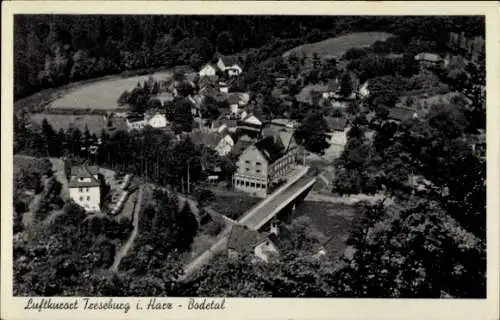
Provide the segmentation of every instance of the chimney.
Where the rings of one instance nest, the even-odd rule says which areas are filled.
[[[276,223],[272,223],[270,227],[270,233],[274,233],[272,234],[278,235],[279,233],[279,231],[278,227]]]

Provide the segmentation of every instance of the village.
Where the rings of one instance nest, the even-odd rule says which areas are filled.
[[[69,210],[81,210],[90,229],[100,219],[113,226],[116,237],[110,241],[115,249],[108,259],[107,272],[118,275],[121,270],[139,270],[137,263],[151,239],[162,239],[154,224],[162,224],[164,237],[177,237],[164,247],[161,260],[178,249],[182,282],[194,281],[218,256],[235,263],[248,256],[253,264],[270,263],[288,255],[290,234],[304,232],[312,245],[302,253],[314,261],[352,259],[358,250],[346,240],[355,226],[358,213],[366,204],[382,203],[393,212],[404,211],[397,194],[386,191],[396,184],[408,189],[412,195],[438,189],[441,196],[450,192],[424,174],[404,171],[393,181],[380,173],[373,173],[374,181],[383,181],[383,189],[367,193],[365,185],[373,176],[358,178],[347,172],[348,168],[361,171],[370,155],[356,154],[356,139],[376,148],[380,133],[424,121],[443,105],[452,104],[471,111],[478,96],[485,98],[485,84],[470,84],[469,80],[476,76],[484,58],[484,37],[467,37],[462,33],[449,33],[446,54],[425,50],[425,45],[419,44],[421,51],[397,53],[379,47],[396,45],[386,38],[363,46],[352,46],[335,55],[322,55],[311,51],[291,50],[258,68],[250,67],[248,56],[216,54],[213,59],[194,66],[176,66],[162,75],[151,74],[141,78],[135,86],[122,88],[115,105],[104,111],[88,105],[85,111],[58,110],[54,107],[32,114],[26,131],[40,125],[48,139],[49,170],[45,170],[40,183],[51,186],[56,179],[60,184],[61,203],[52,204],[44,221],[57,221]],[[19,229],[31,227],[52,190],[41,191],[28,190],[19,200],[27,212],[21,220]],[[485,129],[473,134],[462,134],[462,142],[480,159],[485,160]],[[30,162],[24,170],[40,166],[33,158],[19,154],[17,160]],[[77,129],[55,119],[74,117]],[[313,212],[309,206],[328,208],[323,212]],[[100,120],[85,123],[85,116]],[[173,212],[167,217],[160,217],[163,211]]]

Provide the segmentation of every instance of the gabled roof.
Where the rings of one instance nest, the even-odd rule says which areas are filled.
[[[242,121],[246,124],[248,124],[256,126],[260,128],[261,125],[262,127],[262,122],[253,114],[248,114]]]
[[[234,250],[240,253],[249,253],[253,252],[255,247],[264,241],[265,241],[265,237],[255,230],[252,230],[242,225],[236,224],[233,225],[229,236],[228,243],[228,249]]]
[[[284,154],[285,148],[281,143],[277,137],[271,137],[266,137],[260,140],[255,143],[255,147],[259,150],[269,163],[272,163],[278,159]]]
[[[98,166],[89,166],[85,163],[80,166],[75,166],[71,168],[71,174],[69,184],[69,188],[86,187],[96,187],[100,186],[100,181],[93,176],[99,174],[99,170]],[[90,179],[90,181],[83,182],[78,180],[81,178],[86,179]]]
[[[267,127],[263,129],[262,134],[264,137],[275,136],[279,138],[282,144],[287,150],[293,141],[294,130],[290,129],[281,128],[273,127]]]
[[[347,125],[347,119],[343,118],[335,117],[326,117],[324,118],[327,124],[330,131],[344,131]]]
[[[130,115],[126,117],[127,121],[130,122],[137,122],[144,121],[144,117],[143,116],[135,115]]]

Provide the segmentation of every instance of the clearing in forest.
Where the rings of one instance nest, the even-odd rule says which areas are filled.
[[[147,80],[150,75],[142,75],[125,78],[116,78],[101,80],[76,87],[71,89],[60,97],[54,100],[48,107],[52,109],[82,109],[105,110],[114,110],[118,109],[117,99],[125,90],[130,91],[134,89],[138,82],[142,83]],[[157,80],[169,79],[172,75],[172,72],[168,71],[153,73],[152,76]]]
[[[392,34],[383,32],[359,32],[355,33],[351,33],[336,37],[327,39],[319,42],[306,44],[296,47],[284,53],[283,57],[287,57],[292,53],[298,54],[299,56],[303,54],[307,57],[312,57],[313,53],[317,53],[321,59],[329,58],[340,57],[348,50],[352,48],[357,48],[370,46],[377,41],[383,41],[392,36]]]

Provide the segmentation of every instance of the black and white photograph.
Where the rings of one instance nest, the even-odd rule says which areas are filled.
[[[348,15],[326,12],[322,15],[290,14],[152,14],[15,14],[13,18],[12,198],[2,198],[2,202],[12,202],[12,296],[17,297],[204,297],[245,298],[378,298],[487,299],[486,128],[486,21],[482,15]],[[210,308],[224,309],[222,299]]]

